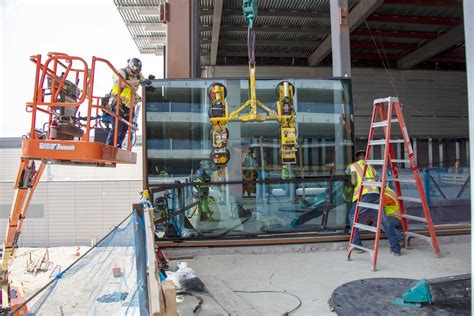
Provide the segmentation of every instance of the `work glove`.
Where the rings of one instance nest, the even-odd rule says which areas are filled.
[[[149,86],[147,85],[151,85],[152,81],[151,83],[151,80],[147,79],[141,79],[139,82],[139,84],[143,84]]]

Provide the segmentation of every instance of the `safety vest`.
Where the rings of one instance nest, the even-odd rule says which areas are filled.
[[[199,190],[201,194],[205,194],[205,195],[209,194],[209,182],[211,181],[211,177],[206,173],[208,172],[203,171],[203,172],[196,180],[197,183],[203,183],[202,185],[198,185],[196,186],[198,190]]]
[[[384,197],[384,210],[386,215],[389,216],[394,216],[400,219],[401,217],[400,213],[400,209],[397,194],[390,187],[386,186],[385,188]]]
[[[135,85],[137,86],[133,87],[133,92],[132,91],[128,86],[124,87],[122,87],[120,97],[120,102],[126,106],[126,107],[130,108],[130,101],[132,97],[132,93],[134,93],[138,90],[139,85]],[[143,77],[142,73],[141,73],[135,77],[131,78],[125,68],[119,70],[120,74],[128,81],[128,80],[133,79],[141,80]],[[115,82],[112,88],[111,94],[116,97],[118,94],[119,87],[118,84],[118,79],[116,84]],[[133,107],[135,107],[137,103],[136,100],[136,95],[135,97]],[[116,79],[117,75],[114,73],[112,78]]]
[[[354,189],[353,197],[352,201],[354,202],[358,199],[359,193],[361,186],[361,184],[363,177],[364,160],[360,160],[356,162],[352,164],[352,165],[356,171],[357,181],[357,183]],[[367,164],[366,176],[366,180],[370,182],[374,182],[375,180],[376,174],[375,170],[372,166],[368,165]],[[362,192],[362,196],[368,193],[377,193],[378,191],[377,187],[373,186],[364,186],[364,188]]]

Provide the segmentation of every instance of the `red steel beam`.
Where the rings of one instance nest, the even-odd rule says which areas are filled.
[[[362,54],[356,53],[352,53],[351,55],[351,59],[368,60],[381,60],[381,57],[378,55],[380,54],[367,54],[369,53]],[[386,55],[382,54],[383,60],[395,61],[398,60],[404,56],[396,55],[389,55],[391,54]]]
[[[465,52],[465,47],[463,46],[457,46],[459,47],[454,47],[450,48],[447,50],[445,51],[448,52],[463,53]]]
[[[466,63],[465,58],[459,57],[433,57],[429,59],[426,61],[431,62],[436,62],[457,63]],[[351,59],[356,60],[354,59],[361,60],[372,60],[377,61],[381,60],[380,56],[377,54],[371,54],[365,53],[367,54],[352,53],[351,55]],[[396,55],[383,55],[382,53],[383,60],[396,61],[403,57],[404,56]]]
[[[375,38],[376,36],[387,37],[410,38],[433,39],[438,38],[439,34],[435,32],[430,32],[408,31],[386,30],[375,30],[361,29],[357,29],[352,32],[352,35],[371,36],[372,34]]]
[[[459,8],[463,6],[462,1],[452,0],[385,0],[384,3],[387,4],[407,5],[424,6],[450,7],[452,7]],[[470,0],[466,0],[464,1],[468,1]]]
[[[419,46],[415,44],[397,43],[383,43],[377,42],[376,46],[373,42],[353,41],[351,43],[351,48],[373,48],[396,49],[407,50],[412,51],[410,50],[415,50],[420,47]]]
[[[367,21],[381,22],[411,24],[420,24],[443,25],[457,25],[463,22],[462,20],[457,18],[435,17],[429,16],[419,16],[397,15],[380,15],[374,14],[367,18]]]

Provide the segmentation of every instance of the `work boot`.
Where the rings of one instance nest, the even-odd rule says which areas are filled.
[[[396,252],[391,250],[390,252],[395,256],[401,256],[401,251]]]

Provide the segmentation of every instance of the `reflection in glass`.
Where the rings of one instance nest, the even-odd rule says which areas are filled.
[[[225,84],[228,92],[226,100],[230,111],[235,110],[248,99],[248,80],[216,80],[154,81],[155,92],[146,91],[146,136],[148,176],[149,186],[155,188],[155,198],[166,204],[166,221],[162,221],[160,229],[166,230],[166,237],[193,238],[223,238],[231,236],[253,236],[278,233],[312,231],[325,232],[346,229],[347,203],[352,195],[346,183],[345,169],[351,161],[352,147],[351,97],[348,80],[324,80],[296,79],[288,80],[295,86],[296,126],[298,133],[297,164],[281,164],[279,140],[279,125],[277,121],[255,122],[232,122],[228,123],[230,160],[226,168],[217,168],[210,163],[211,144],[209,138],[210,125],[208,116],[209,102],[206,88],[215,81]],[[257,97],[265,105],[275,110],[277,97],[275,88],[281,80],[257,80]]]

